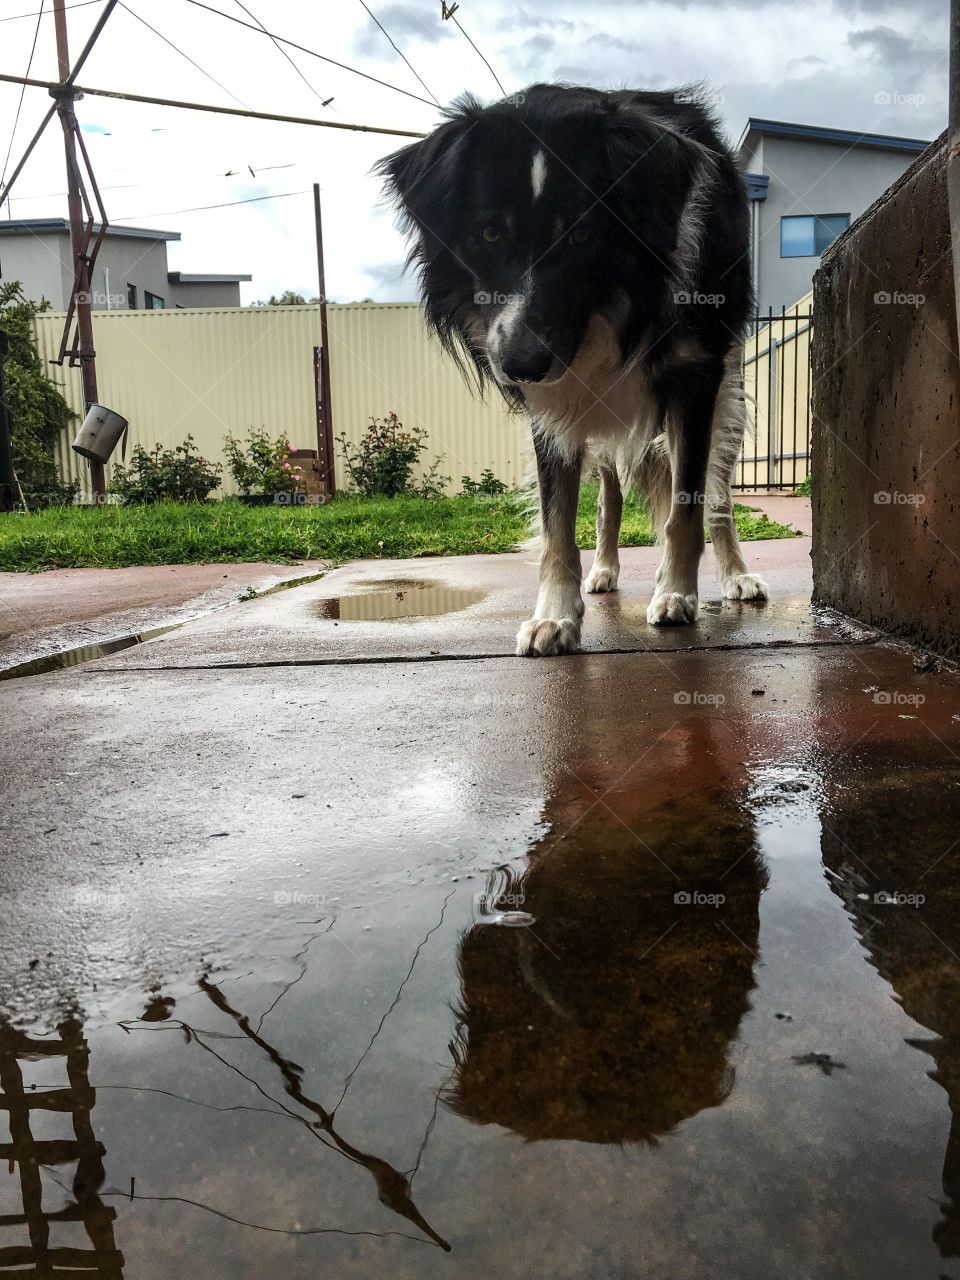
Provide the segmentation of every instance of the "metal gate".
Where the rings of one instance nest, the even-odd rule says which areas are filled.
[[[743,369],[748,408],[749,428],[734,476],[734,489],[791,490],[805,479],[809,472],[811,409],[810,339],[812,316],[809,310],[795,310],[755,315],[751,338],[745,343]]]

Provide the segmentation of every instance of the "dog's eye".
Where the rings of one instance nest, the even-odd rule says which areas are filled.
[[[489,243],[496,243],[500,238],[500,232],[498,228],[494,226],[487,226],[482,229],[481,235],[483,240]]]
[[[569,237],[569,242],[573,245],[577,245],[582,244],[589,239],[590,235],[589,228],[581,225],[574,228]]]

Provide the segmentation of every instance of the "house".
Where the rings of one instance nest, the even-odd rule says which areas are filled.
[[[737,160],[746,178],[751,207],[751,245],[755,294],[760,313],[788,308],[812,288],[812,279],[824,249],[907,169],[917,154],[929,146],[926,140],[750,118],[737,147]]]
[[[98,310],[228,307],[240,306],[240,283],[252,280],[250,274],[188,274],[168,270],[167,242],[181,240],[178,232],[109,225],[99,252],[91,285],[91,307]],[[60,217],[21,220],[0,221],[0,280],[19,280],[27,297],[36,300],[47,298],[55,310],[67,310],[74,274],[68,221]]]

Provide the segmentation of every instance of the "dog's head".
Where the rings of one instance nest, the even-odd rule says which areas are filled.
[[[563,377],[583,343],[591,318],[599,313],[611,319],[625,357],[662,303],[665,282],[673,272],[681,212],[698,169],[711,158],[706,148],[666,120],[629,102],[629,95],[541,84],[487,108],[467,97],[448,112],[448,120],[426,138],[391,155],[378,165],[412,240],[411,259],[419,265],[427,318],[454,354],[462,343],[482,375],[492,375],[508,392],[529,383],[548,383]]]

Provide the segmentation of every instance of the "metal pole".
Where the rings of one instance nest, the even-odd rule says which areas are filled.
[[[8,338],[6,332],[0,331],[0,512],[12,512],[15,506],[15,478],[12,447],[12,421],[5,390],[4,364],[8,349]]]
[[[320,312],[320,384],[322,408],[322,427],[318,421],[318,449],[327,487],[328,496],[335,494],[335,475],[330,380],[328,323],[325,278],[320,191],[319,183],[313,183],[317,251]]]
[[[955,296],[955,304],[957,313],[958,341],[960,341],[960,0],[951,0],[950,13],[949,106],[948,129],[947,178]]]
[[[419,139],[427,136],[424,132],[380,126],[325,120],[209,104],[78,85],[70,83],[80,96],[89,95],[148,105],[156,105],[259,120],[336,129],[390,136]],[[62,87],[57,83],[40,79],[0,73],[0,83],[8,83],[43,89],[52,92]]]
[[[91,283],[86,265],[86,248],[83,225],[83,207],[77,166],[76,135],[77,124],[74,109],[76,94],[73,89],[65,89],[56,99],[64,136],[71,246],[75,268],[79,268],[74,283],[79,352],[85,411],[98,401],[97,380],[90,299]],[[67,24],[63,0],[53,0],[59,75],[62,83],[70,78]],[[102,500],[106,489],[103,463],[90,460],[91,489],[96,500]]]

